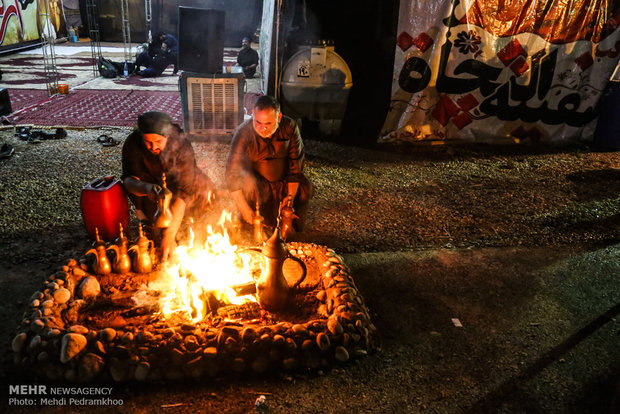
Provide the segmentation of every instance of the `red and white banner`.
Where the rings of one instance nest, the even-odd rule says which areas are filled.
[[[620,59],[620,0],[401,0],[391,104],[379,141],[443,141],[455,139],[464,141],[498,143],[585,140],[591,139],[597,120],[597,105],[611,75]]]

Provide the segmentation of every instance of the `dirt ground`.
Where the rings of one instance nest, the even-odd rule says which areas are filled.
[[[307,174],[316,186],[307,230],[301,240],[326,245],[343,254],[383,341],[380,352],[327,370],[265,376],[230,376],[202,383],[96,384],[113,387],[111,397],[122,401],[122,406],[21,406],[10,404],[5,386],[1,412],[245,413],[258,411],[254,402],[262,395],[266,398],[259,411],[277,413],[611,413],[620,412],[613,401],[620,374],[620,191],[620,153],[595,152],[586,147],[474,147],[468,146],[359,148],[318,140],[306,140]],[[0,303],[2,382],[9,385],[46,383],[13,367],[10,343],[31,294],[60,266],[84,253],[91,243],[83,227],[80,209],[80,189],[92,179],[107,175],[120,176],[120,147],[102,147],[95,139],[103,132],[123,140],[127,129],[69,130],[69,137],[30,145],[14,136],[11,127],[0,131],[0,141],[15,145],[15,155],[0,161]],[[217,141],[193,143],[201,166],[223,190],[223,168],[229,144]]]

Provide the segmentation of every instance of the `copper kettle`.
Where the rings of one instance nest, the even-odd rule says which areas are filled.
[[[284,240],[286,240],[295,233],[294,229],[293,224],[294,219],[300,219],[295,213],[293,208],[289,205],[285,205],[280,211],[281,223],[281,234]]]
[[[107,250],[111,250],[115,252],[115,259],[112,267],[115,272],[119,274],[123,274],[129,272],[131,269],[131,260],[128,254],[128,239],[125,237],[122,224],[119,223],[120,230],[120,234],[113,245],[109,246]]]
[[[107,252],[105,244],[100,238],[98,228],[95,228],[96,240],[94,244],[94,247],[87,251],[85,255],[91,254],[95,254],[95,260],[93,264],[93,269],[96,274],[103,275],[111,273],[111,264],[107,256]]]
[[[157,209],[154,215],[154,222],[153,226],[156,228],[165,228],[169,227],[173,219],[172,214],[170,210],[170,205],[172,197],[172,192],[167,188],[166,183],[166,176],[164,172],[162,175],[162,186],[160,190],[156,193],[157,199]]]
[[[279,222],[274,232],[270,238],[266,241],[261,251],[265,259],[266,265],[256,283],[257,298],[261,306],[269,311],[276,311],[281,309],[289,302],[290,296],[290,291],[298,287],[306,277],[307,271],[305,264],[302,260],[292,255],[288,250],[284,241],[281,236]],[[285,260],[289,258],[299,263],[302,268],[302,276],[290,287],[283,273],[283,265]]]
[[[148,239],[143,232],[142,225],[140,222],[139,227],[139,237],[137,243],[129,248],[128,252],[134,252],[132,263],[133,271],[137,273],[150,273],[153,267],[155,250],[153,241]]]
[[[258,244],[262,244],[265,240],[264,223],[264,219],[260,213],[260,205],[258,201],[256,203],[255,213],[253,223],[253,234],[254,242]]]

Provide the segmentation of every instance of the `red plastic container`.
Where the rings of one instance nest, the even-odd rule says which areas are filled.
[[[129,209],[128,200],[121,181],[109,176],[96,179],[89,183],[82,189],[81,196],[81,204],[82,214],[85,226],[88,233],[94,240],[95,236],[95,228],[97,228],[102,239],[108,241],[112,241],[120,235],[119,226],[120,222],[126,230],[129,224]]]

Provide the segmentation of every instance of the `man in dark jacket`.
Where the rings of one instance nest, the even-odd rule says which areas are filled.
[[[242,39],[242,47],[238,54],[237,60],[237,64],[242,67],[244,74],[247,79],[252,79],[256,71],[259,61],[258,53],[253,49],[251,47],[250,40],[247,36]]]
[[[134,74],[146,77],[153,77],[160,76],[171,63],[173,66],[173,74],[178,73],[178,57],[179,45],[177,40],[173,35],[162,32],[158,32],[151,43],[149,43],[148,50],[140,53],[136,59]],[[145,70],[139,70],[143,65]]]
[[[269,96],[262,96],[257,99],[252,112],[254,117],[238,127],[233,137],[226,167],[226,178],[227,186],[244,221],[252,224],[255,217],[255,205],[259,203],[259,211],[267,226],[275,226],[279,210],[285,204],[293,207],[298,218],[293,224],[296,231],[303,231],[309,201],[313,194],[313,186],[303,173],[304,163],[304,148],[299,129],[294,120],[281,114],[279,102]]]
[[[197,218],[209,209],[215,189],[213,182],[197,166],[194,151],[191,144],[178,125],[172,123],[168,115],[162,112],[148,111],[138,117],[137,128],[127,137],[122,150],[122,177],[124,186],[135,208],[137,218],[148,225],[154,224],[158,198],[162,194],[163,174],[165,172],[166,186],[173,193],[170,205],[172,217],[171,224],[161,232],[161,257],[165,262],[176,246],[176,235],[185,216]]]

